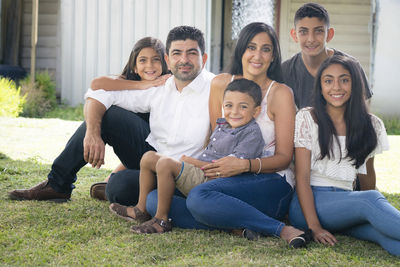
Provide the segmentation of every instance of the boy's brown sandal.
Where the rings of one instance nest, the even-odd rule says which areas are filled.
[[[144,234],[163,233],[168,232],[172,230],[172,222],[170,218],[166,221],[154,217],[150,220],[140,225],[136,225],[131,227],[131,231],[138,234]]]
[[[135,221],[140,223],[148,221],[152,217],[146,212],[141,211],[138,207],[134,206],[127,206],[121,205],[117,203],[111,203],[109,207],[110,211],[119,217],[129,221]],[[132,207],[135,213],[135,217],[128,216],[127,209]]]

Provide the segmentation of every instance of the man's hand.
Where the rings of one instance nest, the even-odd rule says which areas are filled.
[[[101,126],[102,118],[106,110],[105,106],[101,103],[95,99],[87,98],[85,102],[84,111],[85,118],[86,124],[86,132],[85,137],[83,141],[84,155],[83,153],[84,160],[90,164],[95,168],[100,168],[102,164],[104,164],[105,149],[105,145],[101,137]]]
[[[84,160],[90,164],[91,164],[93,168],[100,168],[105,162],[104,163],[105,149],[105,145],[102,139],[99,135],[91,134],[87,132],[86,133],[83,143],[84,151]]]
[[[206,162],[196,159],[195,158],[184,155],[183,154],[180,158],[180,160],[193,165],[198,168],[202,168],[203,166],[208,164],[210,162]]]

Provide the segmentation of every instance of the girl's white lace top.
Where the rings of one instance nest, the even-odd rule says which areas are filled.
[[[357,169],[353,166],[353,162],[346,158],[347,153],[346,144],[346,136],[338,136],[341,150],[342,158],[343,159],[339,160],[340,155],[338,143],[334,140],[333,143],[333,148],[334,156],[329,159],[325,156],[323,160],[319,160],[320,154],[320,150],[318,138],[318,126],[313,119],[311,113],[311,108],[303,108],[296,114],[295,137],[295,147],[303,147],[311,151],[311,161],[310,184],[313,186],[331,186],[349,190],[353,190],[353,183],[358,173],[363,174],[367,173],[365,162],[376,154],[382,153],[382,151],[389,149],[388,139],[384,125],[381,119],[372,114],[371,115],[371,120],[374,128],[377,134],[377,138],[378,144],[374,151],[371,152],[364,163]]]

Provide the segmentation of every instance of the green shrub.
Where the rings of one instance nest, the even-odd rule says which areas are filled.
[[[81,121],[85,120],[84,119],[83,105],[82,104],[75,107],[71,107],[66,105],[60,105],[55,108],[55,109],[49,112],[44,115],[45,118],[58,118],[64,120]]]
[[[26,117],[42,117],[46,113],[52,110],[57,106],[56,93],[56,87],[55,83],[51,78],[50,74],[47,71],[37,72],[35,79],[35,83],[31,84],[29,75],[24,79],[20,82],[21,88],[22,93],[26,96],[26,102],[24,106],[22,115]]]
[[[36,77],[36,82],[38,83],[39,87],[43,93],[45,98],[48,100],[51,107],[51,109],[53,109],[57,106],[56,91],[56,86],[55,82],[51,79],[51,75],[47,71],[37,72],[35,79]]]
[[[1,78],[0,81],[0,116],[4,116],[17,117],[22,112],[25,101],[25,97],[21,97],[20,93],[21,89],[19,86],[17,89],[15,82],[9,79],[5,78]]]
[[[385,125],[386,129],[388,135],[400,135],[400,118],[392,116],[393,117],[382,117],[382,119]]]

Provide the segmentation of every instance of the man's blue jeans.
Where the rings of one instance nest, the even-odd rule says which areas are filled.
[[[379,244],[390,253],[399,256],[400,254],[400,212],[390,204],[382,194],[376,190],[362,191],[348,191],[333,187],[320,187],[312,186],[315,204],[318,217],[323,228],[333,233],[340,232],[357,238],[374,242]],[[303,215],[299,202],[297,193],[295,193],[290,206],[289,215],[290,222],[296,227],[302,229],[307,228],[307,224]]]
[[[212,180],[198,186],[191,190],[187,199],[178,196],[174,196],[169,216],[171,217],[174,225],[182,228],[213,229],[240,229],[247,228],[266,235],[272,235],[279,236],[284,224],[280,221],[287,213],[293,190],[283,177],[274,173],[272,174],[244,174],[237,176]],[[157,191],[155,190],[148,195],[147,202],[147,209],[150,214],[154,216],[157,206]]]

